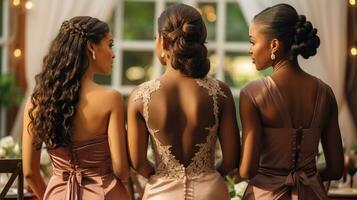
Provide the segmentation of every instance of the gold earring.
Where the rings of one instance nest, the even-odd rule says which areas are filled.
[[[162,52],[161,54],[161,58],[164,58],[165,54],[165,52]]]
[[[95,60],[96,60],[95,52],[93,50],[92,52],[92,59]]]
[[[276,58],[275,54],[273,52],[270,57],[272,59],[270,60],[275,60]]]

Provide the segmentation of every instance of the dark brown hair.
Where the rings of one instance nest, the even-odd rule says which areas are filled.
[[[84,16],[79,16],[63,22],[58,34],[52,42],[48,53],[44,58],[42,71],[35,77],[36,81],[36,85],[33,93],[31,97],[31,102],[33,106],[29,111],[30,122],[29,127],[35,136],[35,144],[38,149],[44,141],[48,149],[55,148],[64,146],[68,146],[71,142],[71,135],[73,127],[73,119],[76,113],[76,108],[79,98],[79,93],[81,86],[80,82],[89,65],[89,60],[88,55],[90,55],[87,49],[87,42],[99,43],[109,32],[109,28],[107,24],[95,18]]]
[[[295,59],[300,54],[306,59],[316,54],[316,51],[320,43],[319,37],[317,35],[317,29],[313,27],[310,21],[307,21],[305,15],[299,15],[293,7],[287,4],[278,4],[274,6],[269,7],[262,11],[254,17],[254,22],[257,22],[266,26],[264,30],[266,35],[268,39],[276,38],[282,41],[286,49],[288,50],[290,59]]]
[[[183,4],[175,4],[170,6],[162,13],[158,19],[158,29],[159,35],[163,37],[167,42],[171,64],[173,68],[181,71],[185,75],[195,78],[202,78],[206,76],[210,68],[210,63],[207,57],[207,49],[205,45],[207,34],[206,28],[200,13],[193,7]]]

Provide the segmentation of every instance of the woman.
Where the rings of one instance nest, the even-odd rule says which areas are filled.
[[[95,18],[89,17],[75,17],[62,24],[58,34],[52,43],[48,54],[44,59],[42,72],[36,76],[36,86],[33,93],[26,106],[24,117],[23,140],[23,169],[24,175],[30,187],[39,199],[129,199],[127,192],[123,184],[128,178],[128,164],[126,148],[126,138],[124,108],[122,95],[114,90],[97,85],[92,79],[95,74],[107,75],[111,73],[114,54],[112,49],[113,39],[107,24]],[[53,175],[50,180],[47,188],[40,174],[40,149],[43,142],[46,146],[53,162]]]
[[[320,80],[303,71],[296,60],[298,55],[302,55],[305,59],[316,54],[316,50],[319,45],[319,37],[316,35],[317,31],[303,15],[298,15],[294,8],[286,4],[279,4],[268,8],[255,16],[249,29],[251,44],[250,53],[257,70],[263,70],[272,65],[273,69],[272,76],[251,82],[241,90],[240,99],[240,112],[243,128],[242,159],[240,169],[240,176],[249,179],[249,184],[243,199],[302,199],[306,200],[313,199],[327,199],[326,192],[321,182],[340,178],[343,170],[343,154],[341,138],[337,117],[338,113],[335,98],[331,88]],[[317,170],[315,161],[318,151],[318,146],[320,138],[322,143],[327,166]]]
[[[239,130],[237,126],[233,97],[228,86],[221,82],[206,77],[211,65],[207,57],[207,50],[204,44],[206,40],[207,33],[205,25],[198,11],[193,7],[183,4],[176,4],[167,8],[160,16],[158,20],[158,32],[156,42],[156,53],[161,63],[166,66],[164,74],[159,78],[140,85],[130,96],[128,108],[128,142],[131,161],[134,169],[149,179],[142,199],[177,199],[181,200],[186,199],[204,200],[229,199],[227,187],[221,175],[224,175],[237,166],[239,161]],[[214,158],[217,136],[221,144],[223,157],[222,162],[216,171],[214,164]],[[155,160],[155,167],[152,167],[146,156],[149,134],[151,139]]]

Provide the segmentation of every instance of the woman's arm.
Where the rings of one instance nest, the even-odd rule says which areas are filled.
[[[131,163],[133,168],[142,175],[147,178],[154,174],[154,169],[153,167],[147,158],[148,137],[149,135],[147,131],[146,124],[144,119],[141,114],[140,110],[142,110],[142,103],[138,101],[134,101],[135,91],[131,95],[129,99],[128,106],[128,143]]]
[[[227,96],[224,101],[220,118],[219,131],[219,139],[222,151],[222,162],[218,169],[217,169],[223,176],[227,174],[232,170],[238,167],[240,158],[240,143],[239,128],[237,123],[235,106],[233,97],[229,87],[224,84],[220,84],[222,89]]]
[[[344,161],[344,157],[341,136],[338,121],[338,113],[337,104],[334,96],[331,89],[330,91],[330,104],[331,112],[329,112],[329,119],[326,127],[323,131],[321,137],[321,141],[326,162],[326,166],[319,170],[320,175],[323,181],[332,180],[337,180],[341,177],[343,173]]]
[[[257,173],[259,165],[260,150],[262,134],[262,127],[261,122],[258,111],[251,100],[245,92],[241,91],[240,96],[239,109],[240,107],[240,116],[242,124],[242,157],[240,167],[240,175],[242,178],[249,179],[254,177]]]
[[[113,91],[111,100],[112,108],[109,118],[108,131],[108,136],[109,146],[111,154],[113,169],[116,176],[120,178],[122,182],[127,182],[129,175],[129,162],[128,158],[126,138],[125,121],[125,116],[124,101],[122,95],[116,91]]]
[[[22,149],[23,171],[24,177],[30,187],[36,195],[38,199],[42,200],[46,189],[45,183],[40,173],[40,161],[41,149],[37,149],[34,145],[34,134],[30,130],[28,126],[30,122],[29,111],[32,106],[29,98],[26,104],[24,112],[23,123]]]

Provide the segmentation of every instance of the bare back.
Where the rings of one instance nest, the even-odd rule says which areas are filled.
[[[82,88],[80,93],[79,100],[76,110],[76,114],[73,121],[74,129],[72,137],[72,141],[78,141],[90,139],[95,138],[101,135],[106,135],[108,131],[109,118],[112,110],[113,110],[115,101],[115,92],[111,89],[96,85],[97,84],[91,84]]]
[[[161,177],[176,179],[180,179],[184,177],[194,177],[201,174],[214,172],[217,170],[222,174],[226,174],[238,165],[240,144],[239,139],[239,129],[237,124],[233,97],[229,88],[226,84],[210,78],[195,79],[179,75],[172,77],[163,75],[160,79],[153,80],[142,84],[131,94],[128,107],[128,142],[131,160],[135,169],[145,176],[149,177],[154,174]],[[146,155],[149,135],[150,136],[155,157],[155,169],[150,165]],[[222,155],[222,161],[216,170],[215,161],[215,149],[218,138],[221,145]]]
[[[155,135],[160,142],[164,145],[168,145],[172,146],[171,151],[174,156],[177,159],[186,166],[190,163],[195,154],[198,150],[197,144],[205,143],[206,140],[209,133],[209,129],[218,123],[215,118],[215,115],[219,116],[219,114],[222,102],[225,95],[218,84],[216,88],[205,88],[205,86],[210,87],[203,83],[200,84],[199,80],[188,78],[184,78],[179,81],[173,81],[163,78],[160,81],[160,89],[152,93],[151,100],[148,108],[149,110],[149,119],[148,123],[151,129],[158,130]],[[209,94],[211,90],[215,90],[219,95],[215,96],[216,100],[213,100],[212,95]],[[214,110],[214,105],[218,106],[215,114]]]

